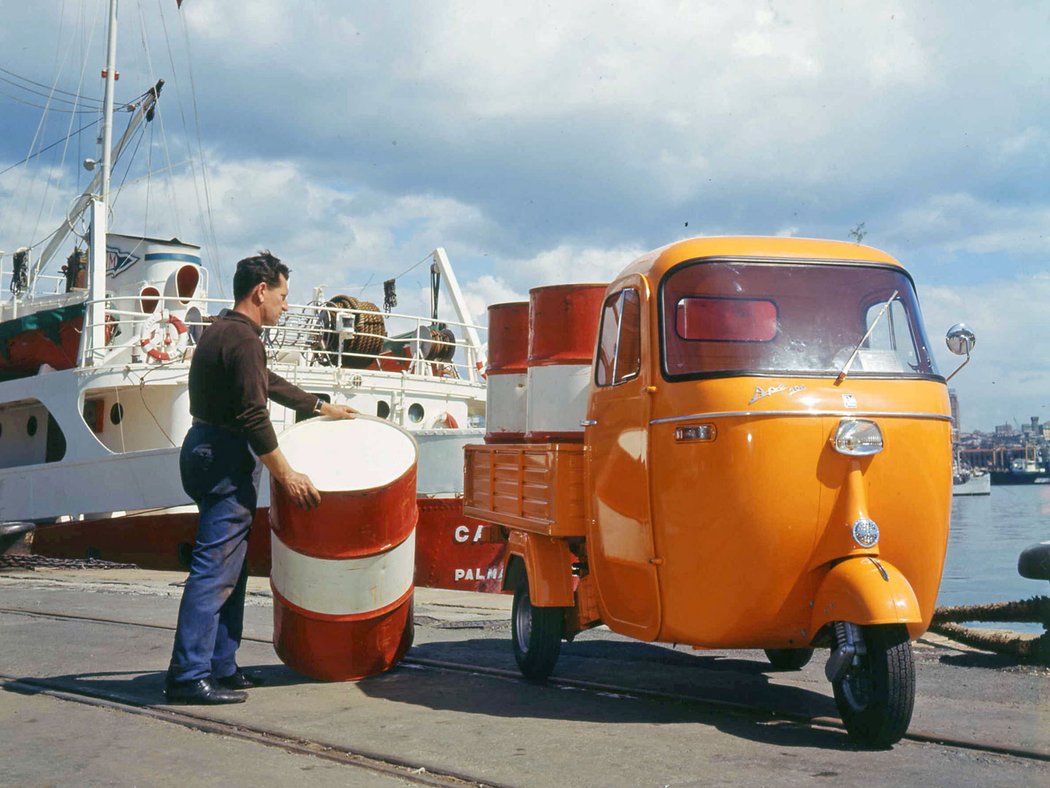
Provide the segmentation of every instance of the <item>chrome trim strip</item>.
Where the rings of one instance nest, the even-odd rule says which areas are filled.
[[[951,416],[933,413],[911,412],[871,412],[851,410],[838,411],[834,410],[784,410],[780,411],[747,411],[704,413],[650,420],[649,425],[687,421],[739,417],[747,418],[769,416],[799,417],[808,416],[855,417],[868,418],[905,418],[935,420],[951,422]]]

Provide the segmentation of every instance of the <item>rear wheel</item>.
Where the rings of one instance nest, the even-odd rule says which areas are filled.
[[[523,676],[532,679],[545,679],[550,675],[558,659],[564,627],[564,610],[559,607],[533,607],[530,600],[527,577],[523,576],[514,594],[512,613],[512,641],[515,658]]]
[[[772,667],[778,670],[787,671],[799,670],[808,664],[815,650],[808,648],[800,649],[766,649],[765,653]]]
[[[914,663],[911,645],[906,628],[900,625],[863,627],[862,631],[867,653],[858,657],[842,679],[833,683],[835,700],[849,736],[853,741],[875,747],[889,747],[903,737],[910,723],[914,704],[915,684]]]

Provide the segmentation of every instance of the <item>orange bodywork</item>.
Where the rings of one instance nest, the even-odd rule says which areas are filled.
[[[692,376],[669,374],[670,357],[659,303],[661,289],[675,272],[708,260],[761,264],[763,278],[778,265],[835,266],[826,276],[839,282],[820,306],[833,315],[840,294],[852,295],[850,266],[859,266],[912,288],[898,262],[880,251],[857,244],[784,238],[705,238],[679,242],[638,259],[609,286],[605,309],[612,310],[615,295],[629,288],[637,307],[620,300],[620,313],[640,308],[639,329],[618,336],[616,365],[606,362],[600,336],[588,404],[583,473],[585,538],[575,553],[585,556],[588,603],[611,629],[639,639],[708,647],[785,648],[809,646],[832,621],[905,624],[913,638],[924,632],[932,617],[947,545],[951,496],[950,410],[946,385],[931,366],[882,375],[870,371],[887,362],[886,351],[868,350],[868,374],[839,375],[844,356],[809,374],[752,374],[746,369]],[[872,420],[883,433],[883,449],[872,456],[849,456],[836,450],[832,441],[842,419]],[[781,303],[754,297],[744,305],[748,320],[768,319],[777,332],[805,319],[803,287]],[[732,322],[732,311],[704,293],[680,311],[678,330],[700,336],[711,327],[710,313]],[[743,357],[769,338],[743,319],[736,328],[741,342],[707,343],[704,359]],[[545,577],[540,585],[563,592],[570,579],[564,555],[546,563],[531,559],[537,570],[565,574],[558,584]],[[878,524],[879,540],[865,549],[853,538],[852,524],[865,518]],[[868,320],[896,297],[872,285]],[[524,556],[527,542],[559,533],[556,525],[526,538],[515,552]],[[699,341],[676,353],[688,362]],[[798,353],[814,351],[799,342]]]
[[[947,544],[951,486],[950,423],[945,419],[901,416],[881,417],[874,413],[948,414],[945,385],[931,382],[847,381],[835,388],[831,381],[789,380],[785,384],[807,386],[793,398],[772,396],[748,414],[701,420],[716,425],[717,438],[711,442],[679,443],[674,438],[675,422],[652,425],[650,453],[652,476],[660,490],[651,500],[659,589],[658,604],[663,613],[655,639],[699,645],[776,648],[807,645],[823,622],[815,597],[832,564],[852,556],[874,555],[898,568],[913,590],[920,612],[909,628],[915,634],[925,631],[933,611]],[[842,456],[830,443],[841,416],[808,415],[807,411],[842,411],[842,393],[852,393],[858,404],[856,415],[873,419],[882,429],[886,448],[867,459]],[[763,380],[738,378],[705,382],[705,403],[693,412],[716,413],[739,411]],[[860,548],[851,537],[850,524],[863,515],[877,522],[882,535],[875,548]],[[601,586],[604,563],[592,550],[591,563]],[[676,413],[675,391],[657,400]],[[878,596],[883,581],[868,573]],[[614,497],[594,504],[617,508]],[[594,444],[594,454],[610,450]]]

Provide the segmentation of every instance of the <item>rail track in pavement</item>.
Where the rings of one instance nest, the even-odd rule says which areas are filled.
[[[285,733],[236,723],[225,723],[193,712],[191,707],[150,704],[110,691],[70,685],[41,678],[24,679],[4,675],[0,667],[0,683],[16,691],[40,693],[65,700],[100,706],[133,714],[141,714],[208,733],[225,735],[304,755],[308,755],[425,785],[459,786],[494,785],[471,776],[401,759],[386,753],[356,751],[315,740],[289,736]],[[571,678],[551,677],[545,682],[549,686],[624,698],[685,705],[767,723],[772,720],[815,728],[845,729],[838,718],[797,713],[697,694],[672,693]],[[928,744],[1045,762],[1050,761],[1050,754],[1037,750],[996,742],[966,739],[930,731],[910,730],[901,741]],[[419,669],[445,671],[518,682],[534,688],[515,670],[414,656],[410,653],[401,663]],[[174,631],[172,626],[85,615],[37,611],[20,608],[0,607],[0,614],[19,615],[43,619],[82,621],[114,626]],[[269,644],[269,639],[244,637],[244,641]]]

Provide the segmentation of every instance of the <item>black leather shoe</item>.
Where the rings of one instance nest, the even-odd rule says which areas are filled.
[[[243,692],[222,688],[211,678],[188,681],[167,681],[164,692],[167,702],[174,704],[214,705],[240,703],[247,699],[247,695]]]
[[[234,673],[228,676],[215,679],[215,683],[220,687],[231,690],[247,690],[258,686],[262,684],[262,680],[248,675],[243,672],[238,668]]]

